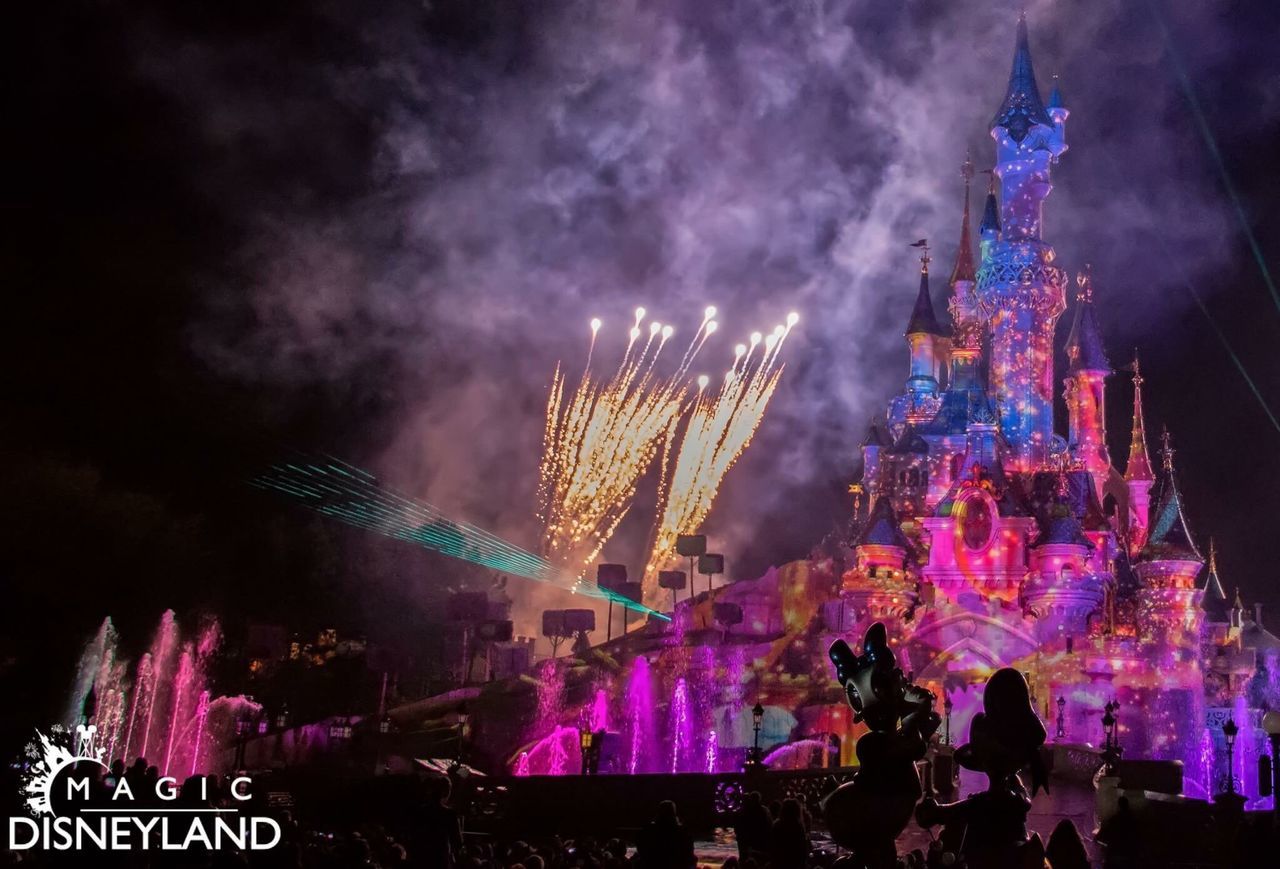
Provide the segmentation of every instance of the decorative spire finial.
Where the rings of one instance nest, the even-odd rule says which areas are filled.
[[[1216,576],[1217,572],[1216,559],[1216,540],[1211,535],[1209,543],[1209,573]]]
[[[927,238],[923,238],[909,245],[910,247],[922,249],[921,256],[921,274],[928,275],[928,265],[931,260],[929,253],[929,247]]]
[[[1086,263],[1083,271],[1078,272],[1076,280],[1079,288],[1077,295],[1077,301],[1092,302],[1091,264]]]
[[[1145,378],[1141,377],[1137,348],[1134,352],[1133,373],[1134,396],[1133,405],[1133,418],[1129,456],[1124,477],[1126,481],[1142,480],[1151,481],[1154,477],[1148,457],[1145,436],[1145,429],[1141,388]]]
[[[950,283],[953,287],[958,281],[976,282],[976,268],[973,257],[970,224],[970,193],[971,181],[975,173],[975,167],[967,150],[965,159],[960,172],[964,182],[964,198],[962,214],[962,224],[956,259],[950,279]]]
[[[1175,451],[1171,445],[1171,436],[1166,426],[1162,426],[1161,443],[1161,452],[1163,464],[1163,469],[1167,472],[1173,472],[1173,458]]]

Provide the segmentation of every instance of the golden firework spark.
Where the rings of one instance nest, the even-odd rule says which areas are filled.
[[[715,392],[708,391],[709,377],[698,378],[699,392],[672,465],[669,459],[676,440],[674,426],[666,441],[663,462],[664,471],[653,547],[645,569],[644,580],[646,600],[656,595],[656,574],[671,562],[678,534],[695,532],[707,516],[726,473],[751,442],[784,369],[777,361],[782,344],[800,318],[794,312],[768,336],[753,333],[748,344],[739,344],[735,349],[734,363]]]
[[[625,355],[615,372],[606,380],[598,380],[591,375],[590,362],[602,321],[593,318],[587,367],[573,394],[566,396],[566,377],[557,366],[548,399],[538,494],[538,510],[543,529],[542,548],[544,556],[577,572],[593,562],[630,508],[639,479],[651,465],[662,444],[667,443],[687,403],[686,379],[688,367],[707,338],[716,331],[715,308],[710,306],[673,376],[663,378],[654,367],[674,329],[656,322],[650,323],[643,343],[645,309],[637,308]]]

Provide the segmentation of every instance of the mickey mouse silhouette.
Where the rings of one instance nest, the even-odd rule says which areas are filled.
[[[853,781],[841,786],[824,800],[823,809],[833,840],[852,851],[871,869],[896,865],[895,840],[905,827],[923,790],[914,763],[925,756],[928,740],[941,724],[932,692],[912,684],[897,666],[895,657],[888,644],[886,627],[879,621],[868,628],[862,642],[863,655],[856,655],[844,640],[836,640],[828,650],[839,681],[855,714],[855,722],[865,721],[870,728],[855,744],[860,768]]]

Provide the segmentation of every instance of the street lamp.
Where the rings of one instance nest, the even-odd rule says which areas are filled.
[[[951,745],[951,718],[954,705],[952,700],[948,694],[944,698],[944,744]]]
[[[759,740],[765,710],[761,703],[757,702],[752,709],[753,745],[748,754],[748,759],[746,765],[746,769],[759,769],[763,767],[762,753]]]
[[[1116,733],[1117,720],[1114,714],[1120,706],[1117,702],[1111,701],[1104,706],[1104,715],[1102,719],[1104,730],[1104,746],[1103,757],[1108,774],[1113,774],[1116,762],[1120,755]]]
[[[1271,749],[1270,762],[1272,779],[1271,786],[1273,797],[1273,819],[1276,824],[1280,824],[1280,710],[1271,710],[1264,714],[1261,722],[1262,728],[1267,735]]]
[[[598,773],[599,748],[605,731],[593,731],[585,729],[580,732],[580,746],[582,757],[582,775],[594,775]]]
[[[1233,773],[1234,761],[1234,745],[1239,729],[1234,720],[1229,718],[1223,725],[1223,733],[1228,751],[1227,794],[1234,794],[1234,777]]]
[[[1060,695],[1057,701],[1058,715],[1056,725],[1056,738],[1061,739],[1065,738],[1065,721],[1064,714],[1066,702],[1065,697]]]
[[[459,707],[457,712],[458,732],[456,752],[456,763],[461,766],[462,758],[462,750],[466,727],[470,717],[465,701]]]
[[[235,719],[235,731],[237,738],[235,765],[237,770],[243,770],[245,766],[246,745],[252,726],[252,721],[247,712],[243,712]]]
[[[283,704],[275,717],[275,725],[277,730],[284,730],[288,728],[289,724],[289,714],[287,704]]]

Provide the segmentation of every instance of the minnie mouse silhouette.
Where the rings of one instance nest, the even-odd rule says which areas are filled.
[[[1031,797],[1042,787],[1048,792],[1046,769],[1039,751],[1046,738],[1046,731],[1031,705],[1027,682],[1019,671],[1004,667],[991,676],[984,690],[983,711],[973,716],[968,743],[957,749],[956,760],[963,768],[986,773],[990,782],[987,790],[951,804],[941,804],[926,798],[916,810],[917,822],[926,827],[944,824],[943,843],[945,850],[961,854],[970,868],[1023,866],[1028,849],[1039,854],[1043,866],[1043,846],[1038,836],[1028,838],[1025,821],[1032,803],[1018,773],[1029,766],[1032,784]]]

